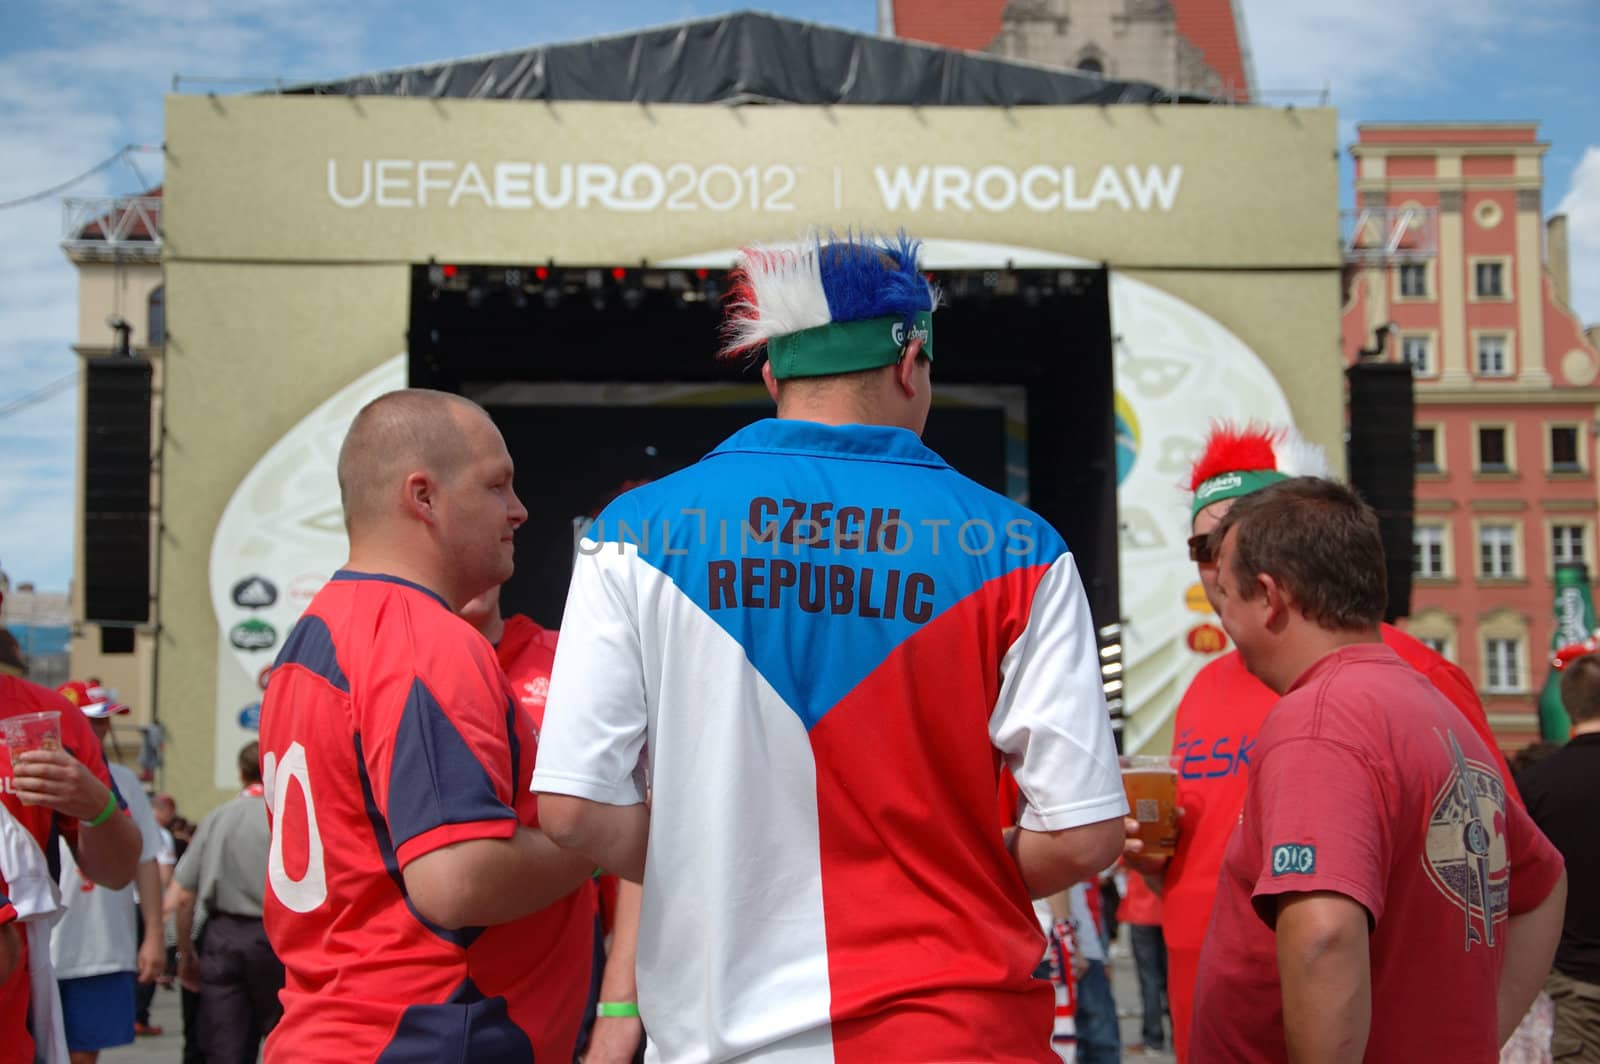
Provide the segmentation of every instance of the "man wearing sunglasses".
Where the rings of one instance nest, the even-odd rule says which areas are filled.
[[[1194,677],[1175,714],[1173,755],[1179,759],[1178,804],[1182,813],[1178,845],[1172,858],[1140,858],[1136,839],[1128,843],[1129,864],[1160,884],[1163,902],[1163,932],[1168,952],[1168,1000],[1177,1060],[1187,1060],[1194,992],[1201,946],[1210,923],[1225,847],[1243,808],[1251,751],[1263,721],[1279,697],[1247,671],[1236,649],[1209,663]],[[1291,429],[1216,423],[1191,472],[1192,534],[1186,543],[1213,612],[1217,607],[1217,565],[1207,539],[1237,499],[1292,476],[1327,474],[1325,455]],[[1517,798],[1508,771],[1470,678],[1457,666],[1401,630],[1385,623],[1381,629],[1384,642],[1456,705],[1498,760],[1508,793]],[[1277,959],[1269,954],[1258,959],[1272,971]]]

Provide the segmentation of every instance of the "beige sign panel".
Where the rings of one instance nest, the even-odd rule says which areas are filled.
[[[755,239],[792,239],[811,225],[905,227],[918,235],[1042,248],[1132,268],[1338,266],[1336,132],[1333,112],[1187,106],[981,108],[741,107],[303,97],[177,97],[168,98],[166,252],[169,259],[255,261],[587,263],[655,261],[698,249],[736,246]]]

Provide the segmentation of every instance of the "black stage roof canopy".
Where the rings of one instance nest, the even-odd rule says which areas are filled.
[[[808,23],[758,12],[742,12],[618,35],[405,68],[285,89],[292,94],[522,100],[631,102],[642,104],[761,104],[935,106],[999,106],[1166,103],[1213,103],[1209,97],[1175,93],[1146,82],[1113,80],[1089,74]]]

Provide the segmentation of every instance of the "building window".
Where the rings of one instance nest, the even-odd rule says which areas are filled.
[[[1419,426],[1414,430],[1416,445],[1415,460],[1417,472],[1438,472],[1441,468],[1438,455],[1438,429],[1434,426]]]
[[[102,656],[133,654],[135,649],[135,630],[130,627],[101,627],[100,632],[101,652]]]
[[[1407,632],[1443,656],[1453,661],[1456,644],[1457,624],[1453,616],[1435,607],[1424,607],[1409,618],[1405,626]],[[1502,634],[1495,632],[1486,634]]]
[[[1479,526],[1480,576],[1489,579],[1505,579],[1514,577],[1517,572],[1515,561],[1515,527],[1510,525],[1491,524]]]
[[[1552,565],[1563,563],[1582,563],[1586,561],[1585,550],[1585,527],[1580,524],[1552,524],[1551,529],[1551,555]]]
[[[1485,641],[1485,690],[1492,693],[1516,693],[1522,690],[1520,671],[1520,651],[1519,640],[1510,638],[1490,638]]]
[[[1501,426],[1479,427],[1477,431],[1478,443],[1479,471],[1487,473],[1503,473],[1511,471],[1508,460],[1507,430]]]
[[[1551,472],[1578,472],[1582,469],[1579,453],[1579,430],[1576,425],[1550,426],[1549,433]]]
[[[1404,263],[1399,266],[1399,277],[1400,297],[1405,298],[1421,299],[1429,296],[1427,265],[1423,263]]]
[[[1415,375],[1428,376],[1434,373],[1432,353],[1432,336],[1424,334],[1408,334],[1401,337],[1401,351],[1403,359],[1411,366]]]
[[[1508,342],[1505,334],[1493,333],[1479,334],[1476,339],[1477,369],[1478,375],[1488,377],[1505,377],[1510,375],[1510,364],[1508,352]]]
[[[148,345],[155,346],[164,345],[165,335],[164,285],[154,289],[148,298],[147,305],[147,323],[146,338]]]
[[[1418,577],[1438,579],[1446,576],[1445,559],[1445,530],[1442,526],[1430,525],[1416,525],[1413,531],[1413,574]]]
[[[1092,57],[1081,60],[1077,66],[1078,71],[1096,75],[1104,75],[1104,68],[1102,63],[1099,59]]]
[[[1505,263],[1501,261],[1478,261],[1474,268],[1475,295],[1479,298],[1492,299],[1506,298],[1505,282]]]

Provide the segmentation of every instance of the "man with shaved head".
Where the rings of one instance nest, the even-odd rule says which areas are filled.
[[[381,396],[357,413],[339,455],[338,475],[350,542],[349,561],[314,598],[279,654],[264,700],[261,721],[262,770],[271,834],[264,922],[287,973],[283,1018],[266,1044],[267,1060],[363,1062],[386,1060],[571,1061],[589,987],[559,965],[561,936],[588,929],[575,911],[593,862],[555,847],[539,829],[536,799],[528,789],[538,738],[532,719],[515,698],[488,642],[454,611],[512,575],[514,533],[528,515],[513,491],[513,464],[500,434],[483,409],[457,395],[408,389]]]

